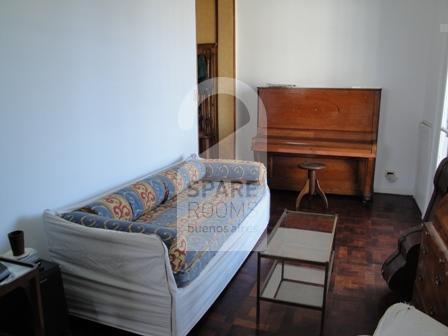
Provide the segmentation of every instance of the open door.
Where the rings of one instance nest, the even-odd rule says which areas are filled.
[[[198,108],[199,130],[199,152],[201,156],[213,158],[235,158],[235,94],[235,0],[196,0],[196,18],[198,61],[198,84],[199,104]],[[233,92],[229,92],[228,79],[233,81]],[[225,94],[219,93],[226,86]],[[217,93],[211,96],[213,92]]]
[[[211,43],[207,44],[198,44],[197,49],[198,89],[198,113],[199,151],[200,155],[205,158],[219,158],[219,148],[218,143],[219,139],[218,118],[218,105],[217,101],[218,97],[215,93],[217,84],[217,47],[216,43]]]

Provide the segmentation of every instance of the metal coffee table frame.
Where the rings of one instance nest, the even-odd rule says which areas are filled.
[[[285,210],[269,236],[266,250],[257,253],[257,294],[256,321],[258,327],[260,319],[260,302],[265,301],[312,309],[321,311],[320,335],[323,335],[327,294],[329,288],[335,252],[335,233],[338,216],[334,214],[325,214]],[[311,222],[307,230],[292,228],[289,230],[299,230],[293,234],[310,234],[328,243],[314,250],[319,250],[319,256],[313,255],[313,247],[300,246],[300,242],[292,248],[297,248],[298,254],[294,255],[286,253],[282,254],[270,253],[269,248],[272,241],[279,232],[278,230],[291,214],[295,216],[317,216],[321,218],[327,217],[328,221],[333,219],[331,232],[313,231]],[[263,282],[261,278],[261,262],[262,258],[270,259],[274,261]],[[290,295],[285,299],[281,292],[283,287],[290,287],[289,294],[297,294],[295,298]],[[286,237],[287,243],[294,245],[293,237]],[[290,278],[287,273],[295,276]],[[304,254],[300,257],[301,249]],[[302,299],[300,293],[304,294]]]

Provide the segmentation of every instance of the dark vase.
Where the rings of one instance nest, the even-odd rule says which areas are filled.
[[[8,236],[11,247],[13,254],[13,256],[19,256],[24,254],[25,252],[24,236],[24,232],[19,230],[15,231],[13,231],[8,234]]]

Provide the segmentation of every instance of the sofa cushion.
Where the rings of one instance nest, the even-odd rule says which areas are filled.
[[[177,241],[168,247],[171,266],[178,287],[185,287],[198,276],[232,233],[238,230],[240,224],[259,202],[266,191],[266,186],[258,184],[248,184],[225,182],[199,181],[186,190],[152,210],[143,214],[136,222],[149,223],[155,226],[172,229],[177,232]]]
[[[124,220],[129,220],[133,219],[133,213],[131,205],[125,197],[119,194],[114,193],[103,197],[89,204],[81,209],[81,211],[90,213],[98,215],[107,218],[111,219]]]
[[[160,177],[155,176],[147,178],[132,184],[120,190],[116,193],[121,195],[127,199],[131,206],[133,211],[133,218],[134,220],[141,216],[145,211],[149,211],[157,206],[164,201],[166,194],[165,185]]]
[[[206,159],[201,161],[205,168],[204,180],[229,182],[248,183],[253,183],[264,184],[266,177],[266,171],[265,167],[262,163],[253,161],[230,160],[214,159]]]
[[[112,219],[78,210],[70,212],[61,215],[62,218],[71,222],[79,224],[87,227],[94,228],[111,230],[124,232],[148,234],[156,234],[160,237],[167,247],[171,247],[172,245],[176,245],[177,234],[175,230],[170,228],[157,226],[150,223],[137,222]]]
[[[168,248],[170,262],[173,272],[178,272],[185,262],[187,249],[187,242],[184,236],[177,232],[177,227],[168,227],[159,225],[155,223],[140,221],[121,220],[110,218],[79,210],[62,214],[61,217],[64,219],[87,227],[125,232],[148,234],[157,234]]]
[[[201,160],[192,157],[174,167],[169,169],[162,172],[158,175],[163,181],[164,184],[167,191],[166,200],[170,200],[175,196],[185,190],[190,186],[204,177],[205,173],[205,168]]]

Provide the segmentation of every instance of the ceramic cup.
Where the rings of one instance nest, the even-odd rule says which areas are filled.
[[[8,236],[11,247],[13,254],[13,256],[19,256],[24,254],[25,252],[24,236],[24,232],[19,230],[15,231],[13,231],[8,234]]]

